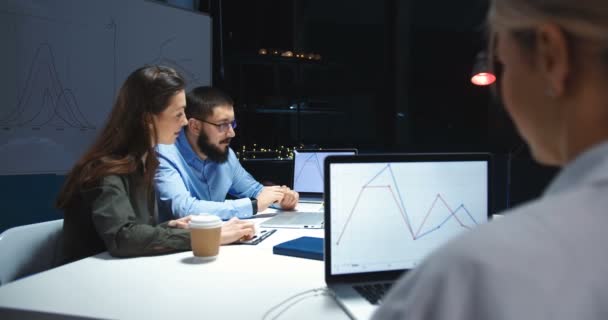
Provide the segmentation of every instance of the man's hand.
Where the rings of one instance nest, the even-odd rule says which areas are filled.
[[[284,192],[282,191],[281,187],[277,186],[271,186],[267,187],[263,187],[262,191],[257,195],[258,208],[258,212],[261,212],[267,209],[272,203],[277,202],[281,202],[284,196]]]
[[[295,209],[299,199],[299,194],[288,187],[287,186],[283,186],[282,185],[281,190],[283,193],[283,198],[280,202],[280,205],[283,210],[291,210]]]
[[[233,218],[223,224],[221,231],[220,244],[228,244],[236,241],[240,239],[248,240],[252,238],[255,234],[255,228],[253,223],[248,221],[240,220],[237,218]]]

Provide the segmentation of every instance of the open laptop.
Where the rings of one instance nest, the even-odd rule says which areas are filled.
[[[368,319],[382,300],[383,295],[400,275],[416,267],[432,251],[459,234],[488,221],[490,212],[491,158],[489,154],[394,154],[390,155],[369,155],[342,157],[328,157],[325,162],[325,229],[324,233],[325,279],[328,287],[351,318]]]
[[[324,177],[323,164],[326,157],[331,156],[351,156],[357,153],[356,149],[302,149],[298,150],[294,150],[294,160],[293,189],[299,193],[299,203],[312,203],[319,204],[316,210],[301,210],[299,205],[298,211],[281,213],[270,219],[262,223],[261,226],[267,228],[295,228],[316,229],[323,228],[324,224],[323,196],[324,184]]]
[[[321,206],[319,211],[298,211],[281,213],[264,222],[262,222],[260,226],[264,228],[291,228],[314,229],[320,229],[324,227],[324,213]]]
[[[300,196],[299,202],[306,202],[321,203],[323,200],[324,177],[323,166],[324,160],[327,156],[336,155],[353,155],[357,154],[357,149],[301,149],[299,150],[294,150],[293,190],[297,191]]]

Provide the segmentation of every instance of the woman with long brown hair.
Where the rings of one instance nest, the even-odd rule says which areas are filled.
[[[71,170],[57,200],[56,206],[64,211],[64,239],[65,263],[108,250],[111,255],[119,257],[159,254],[190,249],[190,235],[186,229],[190,216],[157,225],[156,202],[153,181],[158,162],[154,148],[156,144],[172,144],[187,121],[184,110],[186,104],[183,78],[173,69],[161,66],[145,66],[130,74],[121,88],[108,120],[95,142]],[[233,219],[222,226],[222,243],[228,243],[253,234],[253,224]]]

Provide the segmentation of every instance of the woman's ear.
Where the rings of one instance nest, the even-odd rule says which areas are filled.
[[[559,97],[565,94],[567,80],[571,72],[571,66],[568,40],[565,34],[561,28],[555,24],[551,23],[541,24],[537,29],[536,61],[542,76],[546,82],[546,91],[551,93],[553,97]]]
[[[145,112],[142,119],[144,124],[149,130],[153,130],[154,126],[155,116],[147,112]]]
[[[148,112],[145,112],[142,119],[144,126],[147,127],[148,131],[150,134],[152,142],[156,142],[157,139],[156,134],[156,128],[155,124],[156,118],[157,116],[152,114]]]
[[[152,130],[153,130],[155,126],[154,125],[155,117],[156,116],[152,115],[148,118],[150,119],[146,119],[146,124],[147,124],[149,129]]]

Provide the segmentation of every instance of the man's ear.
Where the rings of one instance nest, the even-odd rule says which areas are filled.
[[[189,118],[188,121],[187,127],[190,132],[197,134],[199,134],[200,130],[202,129],[201,127],[201,123],[195,119],[193,118]]]
[[[566,82],[571,72],[570,51],[567,37],[561,28],[555,24],[551,23],[546,23],[537,27],[536,48],[536,61],[542,76],[546,82],[546,91],[551,93],[555,98],[565,94],[566,86]]]

